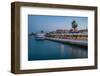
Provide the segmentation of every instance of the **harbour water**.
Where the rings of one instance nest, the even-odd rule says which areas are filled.
[[[38,60],[48,60],[63,59],[72,59],[87,58],[88,56],[88,52],[87,48],[83,48],[76,46],[62,43],[58,42],[56,42],[48,40],[36,40],[33,36],[29,36],[28,41],[28,59],[29,61]]]

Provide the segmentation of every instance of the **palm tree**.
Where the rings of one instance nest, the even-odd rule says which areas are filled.
[[[44,31],[42,30],[39,32],[44,33]]]
[[[72,28],[75,30],[78,26],[78,25],[74,19],[72,22]]]

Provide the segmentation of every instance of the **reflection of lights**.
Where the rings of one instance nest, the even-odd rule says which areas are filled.
[[[61,56],[64,56],[64,45],[61,44],[60,46],[61,50]]]
[[[87,51],[83,50],[82,50],[79,48],[74,47],[70,47],[70,53],[72,56],[84,58],[85,57],[87,57]]]
[[[83,48],[73,46],[67,47],[63,44],[60,44],[60,55],[62,58],[65,57],[67,56],[65,55],[72,56],[72,58],[84,58],[88,57],[87,54],[88,56],[87,51],[89,51]],[[67,53],[67,54],[66,55],[66,53]]]

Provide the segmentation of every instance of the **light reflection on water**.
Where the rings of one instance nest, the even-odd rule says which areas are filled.
[[[28,60],[31,60],[29,61],[34,60],[45,60],[60,59],[70,59],[83,58],[87,58],[88,56],[88,52],[87,48],[82,48],[75,46],[61,43],[47,40],[40,41],[42,40],[38,41],[40,40],[36,40],[32,37],[29,37],[28,44]]]

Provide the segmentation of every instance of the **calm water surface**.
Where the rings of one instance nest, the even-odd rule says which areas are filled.
[[[86,48],[82,48],[71,45],[69,45],[57,42],[46,40],[37,40],[33,37],[32,36],[28,38],[28,59],[29,61],[36,60],[45,60],[60,59],[70,59],[83,58],[87,58],[88,56],[88,52]]]

